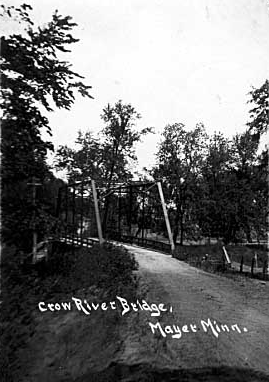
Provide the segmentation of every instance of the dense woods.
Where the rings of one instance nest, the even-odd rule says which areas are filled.
[[[39,239],[49,235],[57,224],[54,214],[58,188],[64,182],[54,176],[53,170],[47,163],[47,153],[54,148],[50,142],[43,139],[42,131],[53,134],[47,116],[43,111],[51,112],[55,108],[70,109],[75,101],[75,93],[92,98],[89,92],[90,87],[81,82],[82,76],[71,70],[71,65],[61,59],[70,45],[79,41],[70,34],[76,25],[69,16],[62,16],[56,11],[49,23],[42,27],[35,27],[30,16],[31,7],[25,4],[19,8],[2,6],[2,18],[15,20],[24,26],[24,33],[2,37],[2,51],[1,64],[3,121],[2,126],[2,201],[3,221],[2,236],[4,241],[15,244],[19,248],[29,252],[31,245],[31,235],[34,223]],[[144,180],[156,179],[162,181],[171,221],[174,240],[183,243],[183,239],[220,238],[227,242],[260,240],[265,238],[266,226],[267,175],[268,151],[260,149],[259,142],[268,127],[268,79],[260,87],[251,91],[249,95],[250,114],[246,119],[246,131],[229,138],[219,132],[209,136],[204,125],[199,122],[195,127],[185,126],[180,122],[164,126],[159,146],[156,150],[156,164],[142,175]],[[114,182],[127,182],[135,178],[134,171],[137,160],[135,151],[136,145],[145,135],[153,132],[152,128],[136,129],[136,122],[142,117],[131,104],[120,101],[105,106],[101,115],[102,124],[98,133],[88,130],[78,132],[76,147],[61,146],[57,148],[54,165],[56,170],[64,170],[69,182],[92,178],[108,188]],[[34,201],[33,196],[33,183],[38,184]]]
[[[108,315],[93,316],[83,322],[71,312],[67,319],[55,312],[55,326],[37,312],[38,301],[66,301],[76,295],[98,301],[105,301],[121,295],[134,301],[140,293],[143,299],[165,267],[167,281],[155,286],[154,299],[165,284],[170,285],[178,303],[180,294],[184,292],[184,304],[189,303],[195,294],[185,295],[186,290],[191,289],[190,272],[184,286],[185,269],[172,273],[179,263],[173,258],[209,266],[209,256],[223,264],[223,244],[265,241],[268,229],[268,148],[261,145],[261,138],[268,132],[269,109],[269,80],[249,92],[249,110],[244,131],[229,138],[217,129],[211,136],[202,122],[197,120],[196,126],[186,126],[180,121],[163,125],[159,143],[155,150],[155,164],[139,173],[137,169],[141,161],[136,154],[137,145],[146,136],[154,133],[154,128],[145,126],[139,129],[136,124],[143,118],[135,106],[122,100],[104,105],[101,114],[100,126],[93,131],[87,125],[78,131],[74,146],[60,145],[54,148],[50,138],[54,133],[49,117],[54,110],[64,109],[70,111],[78,96],[89,98],[89,102],[94,102],[89,85],[84,84],[84,77],[72,70],[72,64],[64,59],[71,48],[78,40],[72,34],[76,25],[70,16],[62,16],[57,10],[44,26],[35,25],[32,19],[30,5],[24,4],[18,7],[1,5],[0,20],[17,24],[19,32],[1,37],[1,55],[0,59],[2,123],[1,128],[1,240],[1,308],[0,379],[9,382],[32,380],[29,373],[42,376],[42,380],[68,381],[97,380],[91,368],[91,357],[98,359],[113,369],[114,362],[108,356],[112,344],[117,355],[127,340],[126,355],[133,360],[128,350],[134,338],[138,354],[140,342],[148,342],[144,328],[139,334],[143,341],[129,334],[121,338],[120,315],[115,311]],[[106,223],[112,215],[110,226],[119,236],[110,238],[123,242],[121,232],[132,234],[139,246],[144,239],[144,230],[157,238],[153,244],[162,244],[155,250],[162,251],[166,244],[174,258],[157,253],[158,258],[151,254],[147,257],[159,265],[150,276],[151,262],[137,278],[139,267],[133,254],[123,246],[95,241],[98,204],[102,213],[102,224],[98,228],[106,234]],[[226,246],[240,267],[256,264],[263,267],[263,279],[268,278],[268,262],[263,248],[258,253],[242,246]],[[198,301],[204,288],[208,303],[214,312],[220,309],[220,294],[213,291],[201,281],[195,287]],[[44,246],[43,255],[36,261],[36,241]],[[256,283],[254,293],[245,288],[246,301],[252,292],[256,303],[258,293]],[[92,178],[100,188],[93,202]],[[134,327],[141,330],[140,325],[145,319],[137,316]],[[170,220],[174,245],[168,242]],[[226,314],[234,304],[231,298],[225,307]],[[162,341],[161,350],[168,349],[172,355],[172,348]],[[53,165],[49,165],[48,153],[55,155]],[[80,249],[74,244],[75,234],[80,238]],[[151,278],[150,283],[140,282],[148,274]],[[154,364],[159,350],[154,344]],[[115,194],[111,189],[114,184],[120,185]],[[65,180],[58,177],[58,171],[64,172]],[[92,243],[85,249],[84,238]],[[207,347],[201,352],[209,359]],[[223,294],[232,297],[226,286]],[[124,330],[130,330],[129,324],[124,323]],[[257,316],[258,323],[267,316]],[[84,185],[87,181],[89,186],[85,193]],[[61,196],[65,203],[59,208]],[[151,195],[145,191],[147,185],[151,191]],[[145,262],[144,249],[140,249]],[[225,344],[225,361],[228,348]],[[91,374],[84,374],[88,367]],[[102,380],[109,380],[104,373]],[[66,193],[58,193],[62,187]],[[43,363],[47,366],[43,369],[39,366]],[[128,374],[124,367],[124,379]],[[217,241],[216,247],[210,244]]]
[[[57,194],[57,185],[62,182],[56,179],[46,161],[48,151],[54,150],[52,143],[43,139],[41,135],[44,131],[52,135],[48,119],[43,111],[52,112],[54,107],[59,108],[70,109],[74,101],[76,91],[83,96],[91,97],[88,91],[90,87],[85,85],[81,82],[81,76],[71,70],[71,65],[59,58],[59,52],[68,52],[69,45],[77,41],[70,33],[76,24],[71,21],[71,16],[64,17],[56,12],[49,23],[43,27],[35,27],[29,15],[32,7],[25,4],[18,8],[2,6],[2,19],[11,19],[23,25],[24,33],[1,37],[1,90],[3,114],[2,125],[2,141],[1,145],[2,157],[2,239],[9,244],[14,244],[20,249],[28,251],[31,247],[31,235],[34,223],[39,239],[49,234],[53,226],[55,203],[55,198]],[[34,183],[39,184],[41,191],[36,193],[36,197],[32,198]],[[35,223],[32,218],[35,213]]]

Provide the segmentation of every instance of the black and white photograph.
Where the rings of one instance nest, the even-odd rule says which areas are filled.
[[[269,206],[268,199],[269,47],[269,0],[3,0],[0,5],[1,185],[0,326],[0,382],[269,382]]]

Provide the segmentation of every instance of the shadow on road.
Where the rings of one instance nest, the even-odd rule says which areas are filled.
[[[236,368],[224,366],[214,367],[208,367],[196,369],[181,369],[177,370],[165,369],[156,369],[142,364],[130,366],[116,363],[112,363],[107,369],[101,372],[83,376],[82,378],[76,379],[76,382],[88,382],[89,380],[93,382],[132,382],[136,381],[143,382],[170,382],[174,381],[185,382],[269,382],[269,375],[247,368]]]

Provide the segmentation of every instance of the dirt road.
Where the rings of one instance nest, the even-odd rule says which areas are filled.
[[[128,382],[132,381],[157,382],[177,381],[186,382],[269,382],[269,283],[246,278],[232,279],[204,272],[167,255],[136,247],[125,245],[134,254],[139,264],[138,274],[139,280],[138,298],[143,308],[143,299],[149,304],[164,304],[169,310],[158,316],[152,316],[150,311],[146,311],[140,308],[136,311],[131,310],[122,316],[121,310],[97,311],[89,316],[75,310],[57,313],[53,312],[46,314],[35,313],[37,324],[36,332],[31,339],[27,351],[21,349],[26,372],[22,382]],[[94,294],[88,290],[87,300],[91,301]]]
[[[269,381],[269,285],[264,282],[241,278],[235,280],[201,271],[169,256],[148,250],[130,246],[125,247],[134,253],[139,265],[140,287],[145,294],[145,300],[149,303],[164,303],[172,306],[172,313],[168,312],[159,317],[152,317],[149,312],[130,313],[126,321],[125,329],[122,334],[124,343],[117,364],[126,365],[126,376],[132,370],[134,374],[141,372],[141,376],[148,375],[154,375],[155,380],[177,380],[198,381]],[[181,338],[172,338],[173,325],[176,325],[183,330]],[[188,325],[188,332],[184,333],[183,325]],[[195,331],[191,330],[190,324],[195,325]],[[214,328],[207,324],[209,318]],[[216,325],[221,329],[218,333]]]

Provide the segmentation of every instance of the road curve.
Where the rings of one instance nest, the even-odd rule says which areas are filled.
[[[148,303],[162,303],[172,306],[172,312],[168,312],[159,317],[152,317],[149,312],[140,312],[136,314],[129,314],[123,336],[124,345],[118,362],[130,365],[146,364],[159,369],[182,370],[209,370],[213,373],[227,374],[227,381],[262,381],[269,379],[269,287],[268,283],[243,278],[233,279],[205,272],[190,266],[167,255],[133,246],[125,245],[128,250],[134,254],[139,265],[140,291]],[[183,326],[189,332],[181,333],[181,338],[172,338],[169,327],[173,329],[175,324],[182,330]],[[206,326],[201,321],[209,323],[208,318],[213,325]],[[214,333],[217,329],[216,324],[220,328],[220,332]],[[160,329],[160,325],[165,332],[165,337]],[[191,330],[191,324],[198,330]],[[205,381],[212,380],[205,377]],[[259,378],[260,372],[263,377]],[[151,324],[155,325],[153,330]]]

